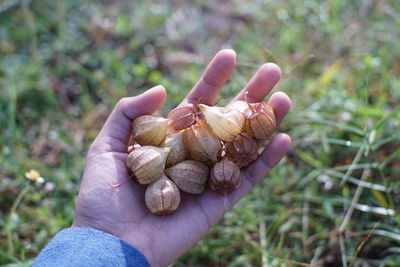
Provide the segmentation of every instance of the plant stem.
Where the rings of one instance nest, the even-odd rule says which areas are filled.
[[[259,223],[260,247],[262,263],[262,267],[268,267],[268,259],[267,246],[267,242],[265,237],[266,235],[266,224],[264,220]]]
[[[29,7],[29,0],[23,0],[22,3],[22,10],[26,20],[27,27],[29,31],[30,39],[30,52],[33,59],[35,62],[38,58],[38,54],[37,35],[35,20],[34,15]]]
[[[11,223],[13,214],[15,214],[16,210],[24,197],[28,192],[30,188],[30,186],[29,184],[25,186],[25,187],[19,194],[15,200],[11,208],[8,220],[6,227],[7,234],[8,248],[8,254],[10,255],[14,255],[14,250],[12,232],[12,227]]]

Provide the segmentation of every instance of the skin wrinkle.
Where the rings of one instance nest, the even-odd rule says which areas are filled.
[[[86,221],[88,223],[84,223],[82,224],[85,225],[95,225],[98,227],[94,227],[98,229],[101,228],[104,223],[104,220],[99,221],[98,218],[102,216],[101,215],[100,213],[95,213],[95,214],[87,212],[76,212],[80,214],[79,218],[83,219],[84,222]],[[92,212],[96,210],[97,203],[90,201],[90,192],[86,192],[86,195],[84,192],[82,195],[82,199],[88,199],[88,201],[82,201],[82,203],[80,203],[80,211],[91,210]],[[76,221],[78,220],[74,220],[76,226],[81,224]],[[108,222],[108,224],[112,225],[113,223],[112,222]]]
[[[202,79],[202,82],[204,82],[204,84],[211,88],[217,88],[222,87],[225,83],[225,78],[224,81],[220,83],[212,81],[216,79],[214,79],[207,77],[210,75],[204,75]]]
[[[88,154],[88,162],[90,159],[90,161],[94,160],[94,164],[98,165],[99,166],[103,166],[100,161],[107,159],[107,154],[112,154],[109,156],[113,157],[112,156],[118,157],[116,158],[121,157],[121,160],[127,158],[127,154],[126,153],[118,152],[104,152],[100,154],[96,154],[90,155],[93,153]],[[96,162],[99,161],[99,164]]]
[[[204,219],[205,217],[205,219],[207,223],[207,229],[210,229],[212,226],[213,225],[210,220],[208,213],[206,213],[200,201],[199,201],[197,196],[193,196],[195,201],[200,208],[200,209],[202,213]]]
[[[89,150],[91,150],[95,149],[96,153],[100,154],[106,152],[122,152],[126,151],[126,149],[128,142],[126,142],[123,138],[119,136],[115,136],[106,132],[105,131],[100,138],[96,138]],[[116,144],[118,144],[118,143],[114,141],[116,140],[118,141],[121,148],[115,148]],[[103,145],[98,145],[98,143],[100,143]]]
[[[255,174],[253,170],[249,171],[251,172],[251,176],[245,174],[244,176],[246,181],[250,184],[251,187],[249,188],[252,188],[257,185],[257,182],[254,182],[253,179],[250,178],[254,177],[258,177],[253,175]],[[257,178],[256,180],[258,180]]]
[[[257,161],[253,163],[245,170],[244,175],[247,179],[247,180],[253,187],[258,183],[253,182],[253,179],[249,179],[252,177],[257,177],[255,180],[258,180],[258,170],[255,168],[254,167],[256,166],[251,166],[257,163]]]
[[[124,148],[119,151],[126,151],[127,142],[126,141],[123,137],[119,136],[118,134],[114,135],[110,133],[103,137],[105,138],[109,137],[109,141],[110,140],[116,139],[113,141],[117,140],[117,141],[121,142],[121,144]]]
[[[127,98],[122,98],[117,104],[114,111],[110,114],[110,119],[106,121],[105,126],[106,126],[105,130],[110,130],[109,125],[110,124],[116,124],[120,127],[118,128],[126,129],[130,128],[130,124],[132,120],[132,119],[125,114],[124,109],[128,108],[124,106],[128,106],[128,102],[135,102],[135,97],[130,98],[126,97]],[[144,111],[140,111],[136,113],[144,113]],[[118,114],[115,113],[120,113]]]
[[[156,254],[154,249],[155,241],[154,243],[154,238],[150,232],[150,235],[146,227],[141,227],[148,237],[148,242],[146,242],[146,247],[151,249],[147,250],[142,250],[145,251],[150,251],[150,255],[144,254],[145,255],[148,257],[149,257],[149,262],[153,262],[154,259],[154,262],[156,258],[155,255]],[[157,265],[160,266],[162,265]],[[156,264],[155,266],[157,266]]]
[[[105,152],[97,154],[92,152],[88,152],[87,159],[87,161],[96,160],[100,157],[105,157],[100,159],[103,160],[105,159],[103,158],[107,158],[108,154],[111,154],[110,157],[114,157],[124,162],[125,162],[128,155],[127,153],[119,152]]]
[[[210,84],[203,79],[201,83],[199,83],[199,87],[201,85],[202,90],[208,92],[212,92],[216,89],[214,88],[219,88],[217,87],[216,87],[211,84]],[[199,101],[198,102],[198,98],[196,95],[192,95],[188,97],[188,102],[193,104],[197,104]],[[209,102],[207,98],[202,98],[202,102],[207,104],[211,104],[210,101]],[[208,98],[213,98],[213,93],[211,93],[211,97],[208,94]]]
[[[233,206],[240,200],[242,196],[247,194],[256,184],[251,183],[246,175],[243,178],[243,183],[241,187],[240,186],[240,191],[235,191],[227,195],[229,200],[229,202],[231,205],[228,209]]]
[[[131,109],[132,102],[138,102],[137,97],[124,97],[126,98],[122,98],[118,103],[116,107],[118,112],[130,123],[133,119],[134,118],[139,116],[148,112],[147,105],[135,105],[135,110],[136,112],[130,116],[124,112],[127,112],[124,110],[128,110]],[[152,110],[148,113],[153,113]]]

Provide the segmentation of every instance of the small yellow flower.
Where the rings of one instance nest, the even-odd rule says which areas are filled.
[[[41,177],[39,172],[33,169],[29,170],[31,171],[25,173],[25,177],[30,180],[40,184],[44,182],[45,181],[43,177]]]

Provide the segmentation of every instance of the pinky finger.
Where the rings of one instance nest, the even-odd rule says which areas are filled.
[[[283,92],[279,91],[280,92],[275,92],[270,98],[268,102],[273,108],[276,116],[277,125],[279,125],[290,110],[292,105],[291,102],[290,98]]]
[[[281,133],[274,137],[270,143],[259,156],[257,160],[251,164],[242,172],[244,180],[243,184],[238,191],[234,192],[231,197],[232,202],[230,203],[235,203],[247,194],[261,179],[267,175],[270,171],[285,155],[289,151],[291,144],[291,138],[286,134]]]

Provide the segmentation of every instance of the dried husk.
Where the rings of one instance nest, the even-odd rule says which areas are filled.
[[[243,168],[247,166],[258,158],[258,143],[253,139],[251,137],[247,132],[243,132],[236,136],[235,139],[230,143],[226,143],[226,154],[229,159],[237,164],[239,168]]]
[[[227,142],[231,142],[242,130],[245,120],[243,114],[239,111],[235,109],[226,108],[222,107],[211,107],[203,104],[199,104],[198,107],[203,112],[205,119],[207,123],[215,134],[223,141]]]
[[[175,184],[163,174],[160,179],[155,182],[151,184],[146,188],[145,195],[145,201],[146,205],[150,211],[154,214],[159,215],[164,215],[172,213],[178,208],[180,203],[180,199],[181,199],[179,190]]]
[[[189,158],[203,162],[210,162],[208,161],[217,162],[217,157],[222,147],[220,139],[218,138],[208,126],[204,120],[201,120],[184,131],[183,138],[184,144],[187,149],[189,153]]]
[[[172,120],[172,124],[171,122],[170,127],[171,128],[175,131],[179,131],[188,128],[193,125],[196,121],[196,109],[194,105],[190,103],[188,103],[179,106],[170,111],[168,115],[167,116],[168,119]]]
[[[173,133],[167,136],[162,146],[163,147],[168,147],[171,149],[166,161],[166,167],[170,167],[177,164],[178,163],[183,161],[188,158],[188,153],[186,147],[184,146],[183,139],[183,131],[178,131],[180,132]]]
[[[256,151],[255,153],[245,154],[232,154],[227,156],[229,159],[230,160],[237,164],[237,166],[241,169],[246,167],[253,162],[258,158],[258,154]]]
[[[229,106],[226,107],[237,110],[243,113],[249,106],[247,102],[239,100],[238,100],[236,101],[235,101],[227,105]]]
[[[237,189],[241,186],[243,182],[243,178],[240,171],[239,167],[233,162],[227,159],[223,159],[214,165],[215,166],[211,169],[210,176],[210,180],[209,185],[212,190],[217,192],[221,194],[227,194]]]
[[[132,132],[134,141],[138,143],[143,146],[147,145],[152,146],[159,146],[164,139],[167,133],[168,126],[171,122],[171,120],[163,118],[158,116],[150,115],[144,115],[135,119],[132,124]]]
[[[239,155],[245,154],[249,154],[257,152],[258,146],[257,142],[247,133],[243,132],[238,135],[235,138],[232,142],[226,144],[226,152],[229,154],[241,154]]]
[[[126,166],[131,170],[137,181],[141,184],[148,184],[153,182],[159,179],[163,173],[165,168],[165,163],[168,155],[170,151],[170,148],[161,148],[150,146],[143,146],[133,150],[128,156],[126,162]]]
[[[244,130],[250,134],[254,137],[258,139],[266,139],[270,137],[276,128],[276,120],[274,112],[272,107],[268,104],[264,102],[259,103],[250,103],[248,108],[242,113],[246,119],[245,125],[244,126]]]
[[[194,194],[200,194],[204,191],[205,185],[208,179],[209,173],[209,168],[204,164],[198,161],[192,160],[188,160],[181,162],[176,165],[165,170],[166,175],[177,185],[179,189],[187,193]]]

